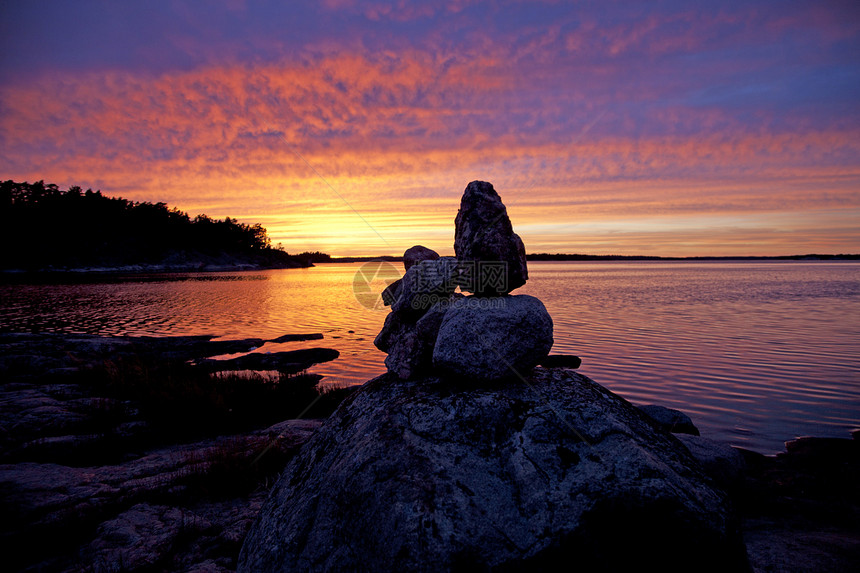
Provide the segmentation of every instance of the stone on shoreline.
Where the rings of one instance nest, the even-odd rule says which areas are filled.
[[[298,350],[266,353],[253,353],[235,358],[218,360],[206,359],[198,361],[197,366],[202,367],[214,372],[245,370],[262,371],[276,371],[291,374],[303,371],[315,364],[330,361],[338,358],[339,354],[338,350],[326,348],[307,348]]]
[[[455,236],[454,249],[457,258],[461,263],[464,274],[461,290],[487,296],[506,294],[525,284],[528,278],[527,264],[523,242],[513,229],[505,207],[491,183],[473,180],[466,188],[455,221]]]
[[[528,295],[510,295],[490,298],[471,296],[452,301],[441,323],[433,352],[433,365],[442,371],[455,376],[472,380],[493,380],[506,377],[527,375],[529,370],[548,355],[553,343],[553,326],[552,319],[539,299]]]
[[[644,405],[637,407],[658,425],[668,432],[673,433],[681,433],[699,436],[700,432],[693,423],[689,416],[679,410],[673,409],[658,405]]]
[[[267,341],[265,342],[281,343],[297,341],[320,340],[324,338],[323,333],[310,333],[308,334],[286,334]]]
[[[407,271],[418,262],[426,260],[436,260],[440,258],[439,254],[431,249],[420,245],[416,245],[406,250],[403,256],[403,260],[405,271]]]
[[[447,300],[457,287],[455,280],[458,270],[458,262],[452,257],[443,257],[435,260],[425,260],[416,263],[404,274],[397,298],[392,304],[392,312],[401,314],[414,320],[423,315],[425,311],[439,301]]]
[[[415,324],[406,319],[402,313],[391,312],[386,318],[384,325],[374,341],[374,345],[387,354],[385,361],[387,369],[403,379],[428,371],[432,365],[432,355],[438,332],[451,301],[464,296],[455,294],[448,299],[436,302]]]

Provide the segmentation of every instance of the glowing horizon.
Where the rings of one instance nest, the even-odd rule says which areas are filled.
[[[477,178],[493,182],[529,252],[686,256],[695,255],[774,255],[860,253],[860,9],[841,3],[721,3],[693,12],[674,2],[572,8],[558,3],[368,3],[341,1],[305,6],[233,1],[199,14],[179,5],[125,5],[106,12],[93,6],[5,7],[0,74],[0,178],[77,185],[138,201],[165,202],[186,212],[262,224],[287,251],[319,250],[334,255],[396,255],[416,243],[451,254],[454,219],[465,184]],[[38,30],[45,43],[26,42]]]

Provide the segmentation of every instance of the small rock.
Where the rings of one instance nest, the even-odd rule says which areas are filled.
[[[431,249],[420,245],[416,245],[406,250],[403,256],[403,260],[405,269],[407,271],[418,262],[426,260],[436,260],[440,258],[440,255]]]
[[[643,405],[638,408],[645,414],[669,433],[677,433],[690,434],[696,436],[701,434],[690,418],[684,413],[678,410],[665,407],[658,405]]]
[[[452,301],[439,329],[433,354],[433,365],[453,375],[476,380],[491,380],[518,375],[522,376],[548,355],[553,343],[553,326],[552,319],[539,299],[526,295],[484,298],[480,297],[466,297]]]
[[[308,334],[287,334],[268,341],[274,343],[282,343],[296,341],[319,340],[324,338],[322,333],[310,333]]]
[[[434,304],[443,300],[447,300],[457,287],[456,278],[458,271],[458,262],[452,257],[443,257],[436,260],[427,260],[418,262],[408,270],[402,279],[400,294],[391,306],[393,312],[403,314],[415,320],[421,316]]]
[[[395,373],[402,379],[408,379],[431,368],[433,350],[439,329],[450,304],[448,299],[436,303],[414,324],[404,319],[403,314],[394,312],[389,314],[382,329],[374,341],[375,346],[388,354],[385,361],[388,370]],[[454,294],[452,300],[463,296]]]
[[[576,369],[581,366],[581,360],[579,356],[564,354],[548,355],[540,361],[538,365],[549,368],[554,368],[558,367]]]
[[[506,209],[499,196],[490,183],[474,180],[466,187],[455,222],[455,240],[454,247],[457,258],[461,262],[464,275],[460,286],[461,290],[487,296],[506,294],[525,284],[528,278],[527,264],[523,242],[513,231]]]
[[[387,353],[385,360],[386,366],[390,372],[394,372],[400,379],[408,379],[422,367],[422,357],[424,353],[420,347],[420,342],[414,324],[405,320],[402,314],[391,312],[387,316],[383,327],[375,339],[373,344],[380,350]]]

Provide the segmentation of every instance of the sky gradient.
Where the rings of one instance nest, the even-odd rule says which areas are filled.
[[[90,187],[138,201],[162,201],[191,213],[263,224],[288,251],[321,250],[335,255],[398,254],[415,243],[452,255],[453,224],[462,191],[471,179],[493,182],[529,252],[647,255],[769,255],[860,252],[860,4],[854,1],[630,2],[351,2],[256,2],[232,0],[220,2],[0,2],[0,178]]]

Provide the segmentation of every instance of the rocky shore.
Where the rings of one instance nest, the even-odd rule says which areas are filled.
[[[322,393],[315,388],[320,377],[305,372],[313,364],[335,359],[339,353],[332,349],[314,348],[268,353],[247,353],[268,341],[261,339],[214,341],[209,337],[105,337],[78,335],[2,333],[0,339],[0,541],[7,570],[59,571],[176,570],[232,570],[245,533],[266,495],[267,488],[299,445],[303,443],[350,390]],[[279,343],[323,338],[319,333],[285,335],[271,341]],[[282,421],[307,409],[308,419]],[[234,354],[238,357],[216,360],[210,357]]]
[[[253,341],[211,341],[204,338],[150,340],[149,346],[139,340],[57,335],[4,335],[0,335],[0,429],[3,441],[0,459],[0,541],[11,571],[235,571],[242,544],[283,468],[324,423],[322,419],[287,420],[256,429],[202,439],[156,444],[144,438],[149,424],[133,401],[118,401],[93,395],[90,387],[76,378],[75,371],[131,348],[164,362],[200,353],[200,346],[221,354],[245,348]],[[693,450],[703,470],[716,480],[734,509],[751,568],[755,571],[852,571],[860,556],[860,434],[851,439],[802,438],[788,443],[786,452],[768,457],[701,438],[698,448],[692,441],[698,431],[686,415],[660,407],[646,407],[651,431]],[[105,409],[121,409],[130,419],[118,422],[110,431],[93,432],[90,428],[103,422]],[[538,376],[561,377],[580,376],[567,367],[536,369]],[[98,445],[99,455],[86,454],[87,442]]]

